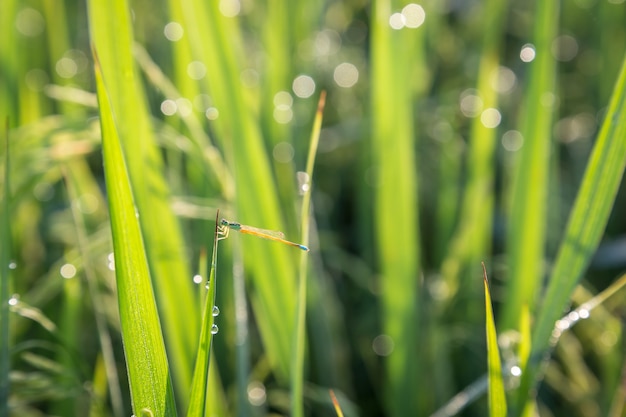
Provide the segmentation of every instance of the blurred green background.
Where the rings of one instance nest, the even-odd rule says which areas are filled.
[[[589,318],[561,336],[535,395],[515,394],[519,376],[507,372],[526,361],[518,346],[525,340],[523,319],[529,316],[537,353],[549,342],[534,326],[546,305],[561,315],[566,299],[581,304],[609,286],[626,267],[626,194],[621,179],[624,155],[605,175],[616,185],[599,184],[593,202],[605,204],[606,216],[592,224],[598,238],[585,241],[574,271],[559,297],[545,297],[573,207],[612,96],[624,100],[618,79],[626,51],[626,4],[623,0],[517,1],[290,1],[216,0],[80,2],[3,0],[0,16],[0,117],[9,119],[2,135],[2,190],[6,190],[6,135],[10,140],[10,197],[3,215],[12,229],[0,248],[10,272],[2,275],[10,305],[9,326],[3,319],[3,346],[10,360],[9,416],[126,416],[132,413],[120,331],[91,48],[97,48],[112,100],[121,102],[115,114],[138,207],[179,413],[184,415],[199,332],[204,284],[201,250],[212,247],[215,214],[258,227],[284,231],[287,239],[299,242],[301,191],[312,186],[308,264],[295,249],[247,236],[233,236],[221,242],[217,276],[220,313],[213,349],[210,415],[292,415],[289,396],[294,379],[298,270],[307,273],[307,333],[303,401],[306,416],[334,415],[327,389],[333,388],[346,416],[487,415],[485,321],[481,260],[487,264],[511,404],[528,398],[541,416],[624,416],[626,295],[623,290],[595,309]],[[328,92],[313,178],[303,175],[320,91]],[[469,386],[467,408],[442,408]],[[118,60],[136,66],[133,71],[114,70]],[[612,140],[626,142],[619,133]]]

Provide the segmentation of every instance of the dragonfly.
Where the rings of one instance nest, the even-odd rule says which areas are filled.
[[[284,235],[282,232],[257,228],[252,226],[245,225],[237,222],[230,221],[225,219],[221,219],[219,229],[221,235],[220,239],[224,239],[228,237],[230,229],[243,234],[246,234],[278,242],[301,249],[305,251],[309,251],[308,247],[304,245],[286,240]]]

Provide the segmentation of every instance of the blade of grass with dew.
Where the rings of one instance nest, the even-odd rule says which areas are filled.
[[[566,306],[574,288],[583,274],[598,245],[608,220],[623,174],[626,160],[626,60],[625,58],[606,115],[595,144],[570,216],[541,307],[533,333],[532,346],[527,366],[523,374],[516,405],[521,409],[529,396],[533,397],[534,389],[540,376],[542,363],[550,351],[550,343],[555,324]]]
[[[304,365],[306,341],[306,321],[308,253],[302,252],[300,256],[300,261],[296,320],[294,336],[291,369],[291,415],[295,417],[304,417]],[[310,224],[311,192],[314,164],[317,153],[326,97],[326,91],[321,91],[311,135],[306,167],[306,180],[301,187],[303,193],[301,213],[301,241],[305,246],[309,246]]]
[[[4,151],[4,159],[2,169],[0,173],[2,180],[0,183],[2,188],[0,198],[1,203],[0,208],[0,258],[0,415],[9,415],[8,407],[9,393],[10,350],[9,349],[10,336],[9,329],[9,289],[11,253],[12,244],[10,223],[10,170],[9,119],[7,117],[3,131]]]
[[[414,390],[419,385],[418,342],[420,334],[419,303],[420,247],[419,240],[417,179],[413,122],[413,91],[407,83],[419,62],[415,62],[415,52],[423,46],[410,44],[414,35],[404,30],[393,30],[388,21],[393,9],[401,7],[399,1],[377,0],[372,3],[371,29],[372,70],[371,87],[371,131],[372,163],[378,175],[373,204],[378,256],[382,307],[382,332],[393,341],[394,349],[385,359],[385,402],[388,414],[400,417],[418,415],[419,393]]]
[[[544,277],[544,257],[548,199],[549,169],[553,123],[554,102],[545,98],[555,94],[556,61],[550,48],[558,32],[559,2],[553,2],[536,2],[537,12],[534,30],[533,42],[536,50],[536,57],[530,64],[530,70],[521,131],[524,142],[514,174],[510,206],[510,233],[508,233],[508,252],[509,278],[507,282],[507,295],[503,305],[502,324],[504,329],[516,329],[523,305],[527,305],[532,313],[535,309],[537,290]]]
[[[243,49],[238,21],[224,16],[219,10],[217,3],[194,0],[184,4],[185,25],[195,58],[211,64],[207,69],[206,87],[220,112],[220,117],[212,123],[220,136],[215,138],[222,144],[228,164],[234,172],[237,188],[235,192],[234,213],[239,221],[267,229],[284,230],[284,223],[276,185],[257,119],[255,106],[249,103],[254,99],[242,87],[239,76],[242,70]],[[295,253],[282,245],[272,245],[258,239],[242,239],[246,252],[245,263],[252,278],[253,288],[250,295],[258,320],[261,336],[272,367],[279,380],[287,381],[289,373],[292,335],[294,330],[296,310]]]
[[[490,417],[507,417],[507,409],[502,370],[500,355],[497,338],[496,328],[493,313],[490,291],[485,264],[482,262],[485,299],[486,323],[487,354],[488,356],[488,370],[489,386],[488,390],[489,408],[489,413]]]
[[[103,154],[105,178],[108,197],[114,250],[116,278],[121,326],[134,414],[139,415],[148,414],[156,417],[176,415],[176,409],[162,333],[151,282],[149,270],[129,178],[108,95],[99,63],[94,52],[94,64],[102,131]]]
[[[88,7],[91,39],[98,51],[102,69],[106,77],[107,87],[123,148],[137,206],[144,244],[146,249],[160,316],[165,331],[166,345],[172,365],[172,372],[181,409],[185,409],[191,382],[193,362],[199,331],[199,314],[200,308],[197,304],[179,224],[171,209],[169,198],[170,193],[163,177],[163,163],[155,144],[144,92],[133,59],[133,35],[129,2],[122,0],[109,1],[89,0]],[[135,19],[143,18],[136,14]]]
[[[219,238],[219,209],[216,214],[213,247],[209,276],[207,283],[207,292],[202,320],[200,338],[196,358],[191,388],[191,392],[187,414],[188,417],[202,417],[206,415],[208,405],[206,396],[209,379],[209,370],[212,339],[217,330],[214,323],[215,319],[214,310],[215,308],[217,257]]]

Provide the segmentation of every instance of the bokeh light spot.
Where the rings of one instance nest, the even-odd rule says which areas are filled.
[[[579,49],[577,40],[573,36],[567,35],[561,35],[556,38],[552,43],[551,48],[552,55],[559,61],[564,62],[570,61],[576,57],[578,53]]]
[[[390,16],[389,20],[389,24],[391,28],[395,30],[399,30],[403,28],[405,25],[406,18],[405,17],[402,13],[394,13]]]
[[[307,98],[311,96],[315,91],[316,84],[312,77],[305,75],[298,75],[294,80],[292,84],[292,88],[294,93],[297,97],[303,98]]]
[[[461,93],[460,100],[460,109],[464,116],[469,117],[475,117],[481,114],[484,105],[482,100],[478,94],[478,91],[474,89],[467,89]]]
[[[68,279],[75,277],[77,270],[75,266],[71,264],[67,263],[67,264],[62,265],[60,269],[60,273],[63,278]]]
[[[181,24],[173,21],[166,24],[164,28],[164,34],[166,38],[170,41],[174,42],[178,41],[182,38],[184,34],[184,30]]]
[[[372,348],[375,353],[380,356],[389,356],[393,352],[394,348],[394,343],[393,339],[389,336],[384,334],[382,334],[376,337],[375,337],[372,343]]]
[[[266,401],[266,388],[261,382],[257,381],[251,381],[247,388],[248,400],[252,406],[259,406],[263,405]]]
[[[293,146],[290,143],[282,141],[275,145],[273,149],[273,156],[276,161],[280,163],[288,163],[292,161],[295,153]]]
[[[500,111],[494,108],[486,108],[481,114],[480,118],[483,125],[488,128],[496,128],[500,124],[502,117]]]
[[[177,109],[177,106],[175,101],[170,99],[165,99],[161,104],[160,109],[163,114],[167,116],[171,116],[175,114]]]
[[[241,4],[239,0],[220,0],[219,5],[219,9],[222,14],[226,17],[236,17],[241,11]]]
[[[520,59],[524,62],[530,62],[534,60],[536,56],[536,53],[534,45],[530,44],[525,44],[522,48],[520,52]]]
[[[205,77],[207,72],[206,66],[202,62],[198,61],[193,61],[187,65],[187,73],[189,77],[195,80],[199,80]]]
[[[514,72],[510,69],[501,65],[499,68],[492,73],[491,81],[491,85],[493,89],[499,93],[509,93],[514,87],[517,81],[517,78]]]
[[[219,112],[217,108],[215,107],[210,107],[206,109],[205,113],[205,117],[209,120],[216,120],[219,116]]]
[[[408,28],[418,28],[424,23],[426,14],[422,6],[414,3],[412,3],[405,6],[402,10],[402,16],[404,16],[404,25]]]
[[[509,130],[503,134],[501,141],[502,145],[507,151],[512,152],[518,151],[522,147],[523,143],[523,135],[519,131],[513,130]]]
[[[45,21],[41,13],[33,8],[27,7],[19,11],[16,17],[15,24],[18,31],[23,35],[29,37],[36,37],[44,31]],[[7,9],[2,12],[7,14]]]
[[[343,63],[338,65],[335,69],[333,77],[338,86],[346,88],[349,88],[353,86],[357,83],[359,76],[359,72],[356,66],[350,63]]]

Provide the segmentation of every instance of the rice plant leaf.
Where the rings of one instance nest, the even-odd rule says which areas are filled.
[[[500,355],[497,340],[497,336],[489,286],[487,275],[484,263],[482,265],[483,269],[486,317],[486,334],[488,358],[488,373],[489,385],[488,392],[490,417],[506,417],[507,413],[507,409]]]
[[[300,260],[296,322],[293,345],[294,352],[292,356],[291,372],[291,382],[292,386],[291,395],[291,414],[295,417],[300,417],[304,415],[304,407],[303,403],[304,393],[304,366],[306,339],[307,278],[308,262],[308,254],[302,251]],[[304,192],[301,211],[302,219],[302,244],[309,246],[310,221],[311,183],[315,159],[319,143],[323,114],[326,98],[326,92],[322,91],[320,96],[312,130],[304,182],[301,188]]]
[[[422,32],[410,35],[405,31],[396,31],[388,24],[390,9],[400,6],[395,1],[377,0],[372,3],[371,35],[372,65],[371,90],[371,144],[372,164],[376,167],[378,184],[373,200],[373,206],[378,256],[381,272],[380,280],[382,307],[383,332],[392,339],[395,347],[392,353],[386,358],[387,390],[385,399],[391,414],[398,417],[418,414],[418,400],[414,387],[418,385],[419,365],[418,345],[419,335],[419,293],[420,257],[421,249],[419,239],[417,179],[412,104],[416,90],[405,80],[426,78],[425,73],[415,74],[425,70],[419,64],[418,54],[423,53]]]
[[[209,380],[211,346],[213,337],[218,327],[214,328],[215,314],[214,316],[216,289],[216,275],[218,244],[220,236],[219,223],[219,209],[216,215],[213,249],[209,276],[207,284],[208,290],[205,302],[201,326],[201,331],[191,387],[191,392],[187,414],[187,417],[203,417],[206,413],[208,405],[206,396]]]
[[[0,173],[2,192],[0,199],[1,203],[0,208],[0,249],[0,415],[8,415],[9,383],[10,358],[9,347],[9,291],[10,268],[9,266],[11,254],[10,203],[10,185],[9,124],[7,117],[4,129],[4,157],[3,172]]]
[[[626,59],[625,57],[606,115],[595,144],[570,216],[541,307],[533,333],[532,346],[527,367],[524,371],[517,404],[522,406],[541,375],[540,367],[551,348],[551,336],[556,322],[567,305],[572,292],[582,276],[599,243],[607,223],[626,164]]]
[[[193,356],[196,348],[199,331],[199,305],[193,290],[193,284],[179,224],[170,207],[170,191],[163,175],[163,162],[156,146],[147,103],[147,95],[142,87],[133,57],[134,34],[130,5],[126,0],[105,1],[101,0],[89,0],[88,5],[91,40],[98,51],[112,108],[117,117],[116,122],[137,207],[140,214],[139,220],[161,319],[179,401],[184,410],[188,396],[193,366]]]
[[[524,120],[521,127],[524,142],[514,174],[511,207],[511,230],[509,234],[509,279],[507,283],[507,298],[503,305],[503,329],[514,328],[518,325],[517,320],[521,313],[522,305],[526,304],[531,311],[535,311],[535,298],[538,286],[544,278],[544,257],[547,211],[548,181],[551,141],[553,127],[552,116],[555,104],[545,98],[554,93],[556,74],[556,61],[550,47],[558,32],[559,1],[537,2],[538,8],[533,40],[538,55],[530,65],[530,72],[524,110]]]
[[[226,158],[233,171],[236,185],[233,217],[244,223],[271,230],[285,230],[283,217],[275,180],[272,174],[271,165],[254,107],[249,105],[250,96],[241,87],[240,80],[232,75],[242,71],[244,49],[237,20],[227,18],[220,12],[218,3],[193,0],[183,4],[184,23],[195,59],[212,64],[207,68],[207,76],[203,79],[216,107],[220,109],[220,116],[212,124],[223,147]],[[251,301],[257,317],[261,335],[272,369],[281,381],[288,380],[296,311],[296,268],[294,252],[282,245],[270,244],[259,239],[242,239],[246,254],[245,262],[252,279]]]
[[[160,323],[155,302],[148,266],[133,196],[120,141],[99,62],[95,56],[95,74],[102,132],[102,147],[114,250],[117,290],[122,334],[133,408],[135,415],[150,414],[154,416],[176,416],[176,410]]]

